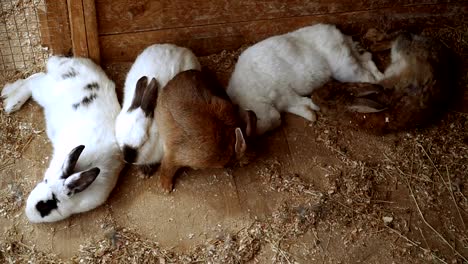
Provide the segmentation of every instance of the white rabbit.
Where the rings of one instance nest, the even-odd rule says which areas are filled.
[[[5,111],[9,113],[16,111],[31,97],[44,108],[48,136],[53,146],[53,157],[45,174],[43,181],[37,184],[28,197],[26,205],[26,215],[31,222],[51,222],[65,219],[71,215],[93,209],[105,202],[115,185],[124,163],[114,135],[115,120],[119,112],[120,108],[115,91],[115,85],[106,75],[101,68],[88,59],[78,58],[50,57],[47,64],[47,73],[41,73],[35,74],[26,79],[7,84],[2,91]]]
[[[174,76],[180,72],[193,69],[200,70],[201,66],[197,58],[189,49],[170,44],[155,44],[148,47],[137,57],[128,74],[125,82],[123,107],[117,118],[115,130],[118,144],[124,155],[124,160],[129,163],[140,165],[151,165],[159,163],[163,156],[163,145],[160,139],[158,129],[154,115],[158,94],[158,90],[163,88]]]
[[[236,65],[228,86],[227,92],[233,102],[245,109],[254,111],[257,116],[257,135],[262,134],[269,130],[276,128],[281,123],[280,112],[289,112],[303,117],[311,121],[316,119],[314,111],[319,109],[308,96],[312,90],[321,86],[332,78],[344,82],[375,82],[383,77],[371,59],[371,53],[359,55],[351,38],[342,34],[334,25],[318,24],[313,26],[309,26],[283,35],[273,36],[250,47],[241,54]]]

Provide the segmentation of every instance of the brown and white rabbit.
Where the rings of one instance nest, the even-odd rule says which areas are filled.
[[[173,178],[178,169],[182,167],[190,167],[195,169],[208,168],[221,168],[233,161],[242,157],[247,147],[245,137],[255,133],[256,118],[254,112],[239,113],[238,107],[232,104],[223,89],[213,84],[212,80],[199,70],[189,70],[177,74],[159,94],[156,110],[156,118],[159,128],[160,136],[163,143],[164,154],[161,164],[159,173],[160,185],[165,191],[170,192],[173,186]],[[246,128],[243,133],[241,128]]]
[[[391,44],[391,62],[385,71],[383,79],[376,84],[364,83],[347,83],[331,82],[314,91],[312,97],[324,113],[343,119],[357,127],[379,134],[415,127],[426,124],[446,106],[448,100],[455,92],[452,57],[450,51],[438,41],[427,37],[402,32]]]

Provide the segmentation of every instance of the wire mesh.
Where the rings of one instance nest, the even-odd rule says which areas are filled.
[[[33,71],[39,67],[42,67],[49,56],[48,49],[41,46],[41,35],[40,14],[45,14],[45,10],[46,6],[44,0],[0,0],[0,71],[4,73],[14,71],[24,72],[29,71]]]

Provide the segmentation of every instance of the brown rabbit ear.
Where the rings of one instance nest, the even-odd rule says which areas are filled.
[[[240,110],[240,115],[245,125],[245,132],[247,137],[250,137],[255,136],[256,131],[257,117],[255,113],[253,111],[249,110],[245,111],[246,110]]]
[[[383,91],[383,87],[377,84],[367,83],[347,83],[345,87],[346,87],[346,90],[354,96],[357,97],[362,97],[374,94],[377,94]]]
[[[347,107],[350,111],[354,112],[363,113],[375,113],[383,111],[387,109],[386,107],[372,100],[363,98],[356,98],[351,105]]]
[[[244,137],[240,128],[236,128],[235,131],[236,137],[235,148],[236,158],[239,159],[243,156],[245,152],[247,147]]]
[[[147,86],[147,82],[148,78],[146,76],[142,76],[137,82],[135,91],[133,99],[128,111],[129,112],[141,106],[143,97]]]
[[[152,79],[148,86],[146,87],[141,104],[141,107],[147,117],[152,117],[154,114],[154,110],[156,106],[158,94],[158,90],[159,86],[157,81],[154,77]]]

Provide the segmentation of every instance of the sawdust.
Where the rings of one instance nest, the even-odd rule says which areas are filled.
[[[453,242],[459,248],[465,248],[467,237],[465,225],[468,202],[465,187],[468,183],[468,147],[466,143],[468,124],[467,115],[452,112],[447,114],[443,121],[436,127],[402,133],[393,136],[388,147],[384,148],[380,155],[368,155],[380,157],[376,160],[368,159],[362,160],[356,159],[354,150],[339,150],[346,136],[338,130],[331,130],[325,120],[325,130],[334,132],[324,133],[323,143],[340,157],[342,165],[336,166],[332,175],[338,190],[330,195],[327,211],[331,213],[330,217],[342,225],[352,224],[353,230],[346,239],[346,244],[352,243],[363,233],[388,231],[383,228],[383,217],[391,217],[391,227],[403,234],[409,234],[418,241],[424,241],[429,247],[422,253],[431,260],[436,252],[440,256],[442,251],[448,259],[457,262],[453,257],[453,252],[443,245],[442,241],[435,239],[433,232],[422,225],[422,219],[412,214],[415,207],[408,198],[409,193],[402,175],[409,178],[422,211],[430,215],[431,222],[435,223]],[[415,247],[404,243],[402,247],[415,251]],[[436,240],[428,242],[428,236]]]
[[[0,100],[0,123],[2,127],[0,135],[0,141],[2,144],[0,154],[0,173],[7,175],[15,175],[3,180],[0,185],[2,188],[0,191],[0,216],[7,218],[17,216],[16,212],[21,209],[24,204],[26,192],[30,184],[25,183],[25,179],[21,177],[21,170],[15,170],[12,168],[16,161],[22,158],[24,152],[28,147],[33,139],[39,134],[44,131],[37,128],[33,123],[21,120],[11,115],[7,115],[3,110],[3,102]],[[13,82],[18,79],[28,77],[29,71],[24,72],[6,71],[0,81],[0,87],[3,87],[6,83]],[[43,66],[32,69],[35,72],[40,71]]]
[[[307,231],[315,222],[321,204],[307,200],[306,202],[297,200],[283,203],[273,214],[270,221],[266,222],[260,221],[254,221],[250,226],[235,233],[226,233],[222,232],[216,237],[202,244],[195,247],[187,253],[179,253],[161,247],[157,242],[147,239],[127,228],[109,229],[105,239],[82,246],[79,256],[72,260],[81,263],[106,263],[114,261],[122,261],[136,263],[245,263],[253,259],[262,247],[271,247],[275,254],[273,262],[293,261],[292,257],[281,245],[281,241],[295,237]]]
[[[217,76],[220,82],[225,86],[227,85],[230,76],[233,70],[239,56],[244,50],[250,46],[249,44],[244,44],[238,49],[233,51],[229,51],[225,50],[219,53],[206,56],[199,58],[200,63],[205,67],[216,73]]]
[[[418,207],[429,223],[459,251],[464,255],[468,255],[468,235],[466,229],[468,210],[468,114],[452,110],[439,122],[430,127],[381,137],[367,135],[358,131],[341,130],[340,126],[321,115],[317,123],[311,128],[316,144],[328,151],[320,155],[336,157],[338,162],[324,162],[311,157],[312,163],[325,170],[326,189],[320,189],[306,179],[304,175],[287,170],[288,165],[276,160],[257,163],[255,174],[262,184],[260,192],[266,191],[279,194],[281,198],[272,213],[261,219],[252,217],[250,225],[235,232],[229,232],[220,227],[218,236],[208,238],[202,243],[183,251],[161,245],[157,240],[124,225],[118,226],[110,214],[102,219],[97,219],[97,224],[107,230],[105,236],[82,244],[80,249],[70,261],[77,263],[235,263],[308,263],[312,260],[322,259],[322,263],[346,263],[349,257],[346,253],[361,248],[358,244],[377,240],[384,244],[372,248],[379,260],[370,263],[426,263],[430,261],[445,263],[463,263],[462,258],[456,255],[422,220],[418,212]],[[40,130],[33,124],[15,116],[8,116],[0,109],[0,143],[0,173],[4,176],[0,193],[0,216],[5,219],[13,219],[18,226],[29,225],[19,221],[25,198],[34,181],[21,178],[14,165],[21,160],[32,139]],[[4,231],[0,240],[0,263],[63,263],[63,259],[51,252],[39,251],[24,238],[26,233],[11,227]],[[226,84],[239,55],[248,45],[236,51],[227,51],[201,58],[201,63],[217,73],[221,81]],[[439,37],[466,61],[467,51],[467,29],[465,25],[455,28],[427,29],[425,34]],[[4,72],[0,81],[0,87],[8,82],[42,69],[43,65],[36,64],[22,71],[15,70]],[[121,84],[129,65],[104,67],[112,79]],[[460,84],[466,87],[468,79],[466,74]],[[11,19],[11,15],[1,13],[1,19]],[[408,186],[413,189],[417,208]],[[390,256],[385,256],[379,251],[390,251]],[[32,1],[15,1],[28,4]],[[347,252],[339,256],[340,250]],[[305,244],[298,249],[300,242]]]
[[[124,228],[109,231],[107,238],[100,241],[91,243],[82,247],[80,251],[80,255],[73,260],[80,263],[107,263],[115,261],[119,262],[142,263],[218,263],[243,263],[252,258],[259,249],[260,228],[258,224],[254,224],[246,230],[241,230],[238,234],[221,236],[215,239],[208,241],[203,245],[199,245],[190,252],[186,254],[179,254],[167,249],[162,249],[160,245],[154,241],[142,238],[141,235]]]
[[[34,246],[26,244],[22,242],[22,235],[18,233],[15,229],[9,229],[4,232],[2,241],[0,239],[0,262],[5,263],[66,263],[61,260],[55,255],[50,253],[46,253],[36,250]]]

